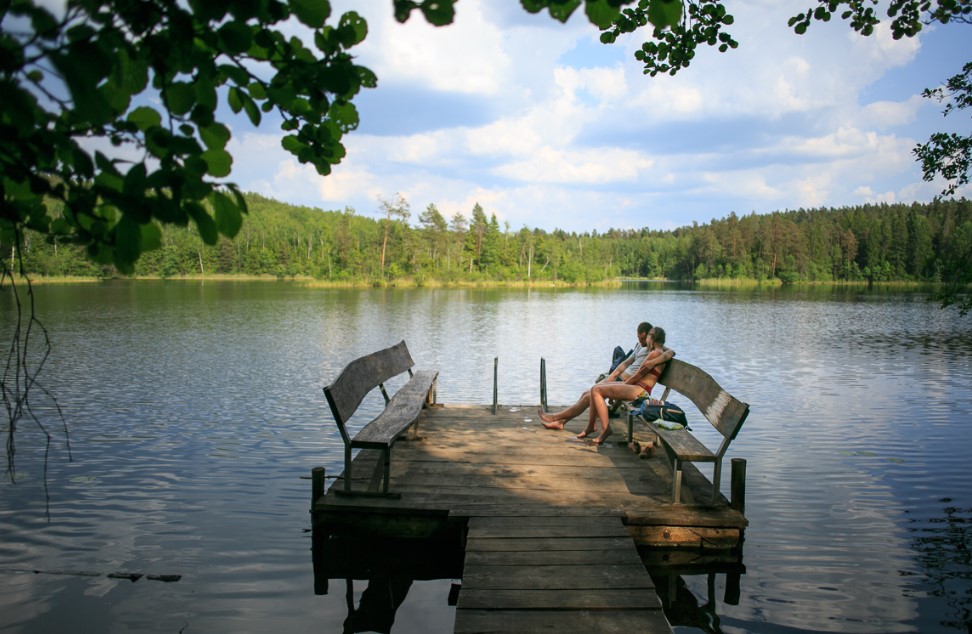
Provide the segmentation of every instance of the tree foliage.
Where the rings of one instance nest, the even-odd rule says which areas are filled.
[[[217,274],[313,278],[338,283],[377,284],[419,283],[542,282],[585,284],[627,277],[672,279],[692,282],[701,279],[766,281],[774,283],[827,282],[912,282],[933,284],[965,312],[971,307],[969,296],[961,294],[972,281],[972,201],[961,199],[929,203],[869,205],[839,209],[813,209],[728,217],[670,231],[613,229],[600,234],[501,227],[495,215],[476,203],[467,213],[456,212],[449,224],[434,203],[427,206],[413,227],[409,222],[409,202],[398,194],[392,202],[380,199],[372,217],[351,210],[331,211],[292,206],[253,194],[244,194],[251,214],[235,240],[221,238],[216,245],[206,245],[195,230],[170,225],[162,229],[160,248],[144,255],[135,265],[135,275],[170,277]],[[29,233],[25,246],[15,252],[31,275],[109,277],[119,273],[111,268],[94,265],[79,246],[58,247],[45,242],[39,234]],[[10,244],[0,244],[0,252],[10,257]]]
[[[257,126],[272,118],[283,130],[282,146],[323,175],[344,158],[343,135],[357,128],[358,114],[352,101],[362,88],[377,86],[375,73],[354,63],[350,50],[367,37],[367,24],[355,11],[333,17],[328,0],[231,0],[216,3],[199,0],[68,0],[63,15],[56,15],[36,0],[0,0],[0,194],[0,235],[14,242],[27,226],[53,242],[82,244],[96,265],[110,264],[129,272],[141,255],[161,244],[160,225],[193,226],[206,245],[238,234],[247,209],[244,198],[231,180],[230,129],[223,115],[227,108]],[[647,74],[675,73],[689,66],[700,44],[728,51],[739,45],[726,29],[735,23],[724,2],[713,0],[520,0],[524,9],[564,22],[580,8],[608,43],[636,30],[649,36],[635,55]],[[972,14],[970,0],[891,0],[880,17],[877,0],[817,0],[816,5],[790,19],[790,27],[803,34],[813,22],[839,17],[867,36],[886,18],[895,37],[914,37],[926,23],[968,22]],[[942,175],[950,182],[946,194],[968,182],[970,136],[940,133],[914,150],[928,180]],[[403,23],[416,11],[434,26],[453,22],[457,0],[391,0],[395,17]],[[943,88],[928,89],[926,96],[949,101],[944,111],[966,108],[970,98],[968,65]],[[59,203],[60,215],[50,214],[50,200]]]
[[[32,0],[0,1],[0,154],[0,232],[8,241],[25,226],[51,239],[84,245],[93,261],[130,272],[141,253],[160,245],[160,223],[186,226],[191,220],[205,244],[216,244],[219,236],[234,237],[241,227],[246,202],[234,184],[225,180],[231,174],[230,129],[216,111],[222,103],[258,127],[268,115],[280,119],[284,148],[325,175],[344,155],[341,137],[358,125],[358,115],[351,101],[361,88],[376,86],[374,73],[354,63],[348,50],[366,38],[367,24],[355,12],[345,13],[332,27],[327,0],[232,0],[225,2],[162,0],[70,0],[60,17]],[[312,48],[283,29],[293,17],[311,31]],[[57,201],[63,211],[56,217],[49,213],[49,201]]]

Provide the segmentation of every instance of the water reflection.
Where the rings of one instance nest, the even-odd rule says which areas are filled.
[[[426,625],[426,631],[451,632],[456,602],[454,580],[461,579],[463,556],[460,529],[442,532],[432,539],[408,539],[331,533],[329,528],[318,526],[313,529],[312,552],[315,595],[326,595],[332,591],[332,581],[344,582],[346,617],[343,623],[343,633],[348,634],[360,632],[391,632],[399,610],[416,581],[447,580],[451,585],[437,584],[439,609],[429,615],[433,617]],[[357,595],[355,589],[363,581],[364,591]]]
[[[938,513],[928,518],[914,517],[909,523],[909,531],[912,535],[913,549],[918,570],[913,572],[903,570],[900,574],[908,576],[914,575],[923,581],[912,593],[925,593],[938,598],[939,612],[926,614],[926,619],[937,619],[941,627],[952,630],[972,632],[972,591],[966,583],[972,575],[972,508],[955,507],[951,499],[946,498],[939,501],[941,508],[937,509]]]
[[[51,523],[45,519],[44,436],[28,424],[18,438],[17,481],[0,481],[0,569],[128,570],[184,575],[177,585],[0,572],[0,630],[20,633],[62,631],[90,615],[93,631],[268,631],[340,631],[347,616],[345,576],[333,577],[329,595],[315,595],[308,551],[307,475],[315,465],[340,473],[343,450],[320,390],[349,360],[405,338],[419,366],[440,368],[439,401],[447,403],[492,403],[493,359],[499,356],[499,399],[501,404],[535,404],[539,399],[539,358],[546,358],[550,405],[570,403],[609,361],[614,346],[632,347],[635,324],[646,319],[664,327],[680,357],[709,371],[728,391],[750,403],[753,411],[727,457],[747,458],[747,571],[741,578],[738,605],[723,600],[716,613],[723,631],[968,632],[972,591],[969,535],[972,471],[972,320],[928,304],[920,294],[863,289],[686,290],[658,285],[593,290],[305,289],[289,284],[110,283],[37,288],[37,304],[55,345],[43,381],[65,410],[75,456],[69,463],[63,436],[56,434],[50,452]],[[452,577],[414,579],[393,621],[398,632],[452,631],[447,597]],[[680,583],[708,606],[708,574],[683,574]],[[359,410],[365,421],[382,406],[378,396]],[[369,578],[352,576],[356,607]],[[59,429],[54,411],[40,411],[49,429]],[[724,573],[716,574],[716,600],[723,598]],[[0,325],[11,308],[0,296]]]

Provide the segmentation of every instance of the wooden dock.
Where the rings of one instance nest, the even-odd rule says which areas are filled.
[[[639,550],[688,549],[699,554],[739,549],[747,520],[725,503],[710,506],[711,483],[699,470],[687,466],[680,505],[671,504],[671,468],[663,455],[641,460],[628,449],[622,420],[611,421],[614,434],[604,448],[573,438],[584,426],[586,416],[573,421],[564,432],[541,428],[534,406],[500,406],[494,414],[490,406],[437,406],[423,411],[415,436],[400,440],[392,449],[390,490],[401,498],[337,495],[344,484],[340,477],[312,505],[315,530],[334,535],[368,535],[378,539],[437,539],[461,541],[461,586],[457,606],[455,632],[510,632],[558,630],[562,632],[672,631]],[[360,451],[353,465],[355,490],[379,490],[376,452]],[[352,577],[346,566],[332,572],[331,578]]]

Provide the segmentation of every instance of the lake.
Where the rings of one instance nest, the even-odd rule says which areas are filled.
[[[36,287],[36,309],[53,345],[40,382],[57,401],[70,433],[70,455],[58,411],[43,391],[30,397],[37,420],[22,419],[16,438],[15,473],[0,482],[0,632],[338,632],[363,587],[332,583],[327,595],[315,595],[311,555],[309,471],[317,465],[339,474],[344,452],[321,390],[350,359],[405,339],[418,366],[439,368],[438,401],[445,403],[492,403],[494,359],[498,359],[499,403],[529,405],[539,402],[539,359],[546,358],[550,404],[569,404],[609,364],[613,347],[634,345],[636,325],[644,319],[663,327],[678,357],[708,371],[730,392],[751,405],[750,416],[726,457],[747,459],[747,518],[739,601],[724,603],[724,575],[717,575],[707,623],[675,627],[677,632],[970,632],[972,626],[972,318],[928,303],[920,293],[843,288],[692,291],[659,284],[628,283],[619,289],[311,289],[285,282],[110,282]],[[454,615],[446,600],[453,580],[415,581],[395,618],[393,633],[451,632]],[[1,332],[8,343],[15,313],[9,291],[0,293]],[[684,576],[685,589],[705,604],[712,582],[704,575]],[[178,580],[111,578],[115,572],[178,576]],[[47,460],[41,424],[52,434]]]

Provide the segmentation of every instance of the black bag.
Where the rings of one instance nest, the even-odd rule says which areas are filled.
[[[685,429],[690,430],[684,411],[676,404],[666,401],[659,401],[655,399],[646,399],[640,408],[639,413],[642,418],[647,421],[662,420],[677,423],[683,425]]]
[[[626,358],[632,354],[633,349],[626,354],[621,346],[616,346],[613,352],[612,361],[609,372],[613,372]]]

